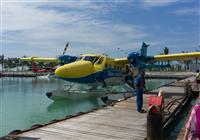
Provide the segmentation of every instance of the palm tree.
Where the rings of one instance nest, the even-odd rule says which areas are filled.
[[[18,73],[19,69],[18,70],[19,63],[19,59],[18,58],[14,58],[14,62],[16,66],[16,70]]]
[[[11,67],[12,69],[13,65],[13,59],[11,58],[7,58],[6,65],[7,63],[8,69],[9,71]]]
[[[166,46],[163,50],[165,55],[168,54],[169,54],[169,48],[167,47]]]
[[[189,66],[192,61],[190,60],[185,60],[184,62],[185,66],[185,70],[188,70],[189,68]]]
[[[200,52],[200,45],[198,45],[198,49],[195,50],[198,52]]]
[[[165,55],[169,54],[169,48],[165,46],[163,50],[164,54]],[[169,59],[167,62],[168,66],[169,64]]]
[[[3,73],[4,61],[4,55],[1,55],[0,58],[0,62],[2,67],[2,71]]]
[[[26,61],[20,61],[22,67],[21,71],[23,72],[24,70],[24,66],[28,64],[27,63]],[[23,58],[26,58],[28,56],[24,55],[23,54]]]

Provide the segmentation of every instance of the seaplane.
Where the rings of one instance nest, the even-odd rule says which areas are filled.
[[[73,58],[73,61],[69,61],[67,62],[61,59],[60,58],[65,58],[62,56],[59,58],[35,58],[35,61],[58,61],[65,62],[54,71],[56,77],[65,81],[73,83],[68,85],[67,89],[51,91],[46,94],[49,98],[54,99],[73,96],[74,97],[90,96],[101,96],[110,93],[119,91],[126,92],[130,92],[134,90],[127,84],[123,84],[124,86],[120,86],[126,81],[124,79],[126,66],[128,65],[134,69],[135,75],[142,69],[153,67],[170,67],[170,64],[164,65],[160,65],[156,63],[159,61],[163,61],[186,60],[196,60],[200,59],[200,52],[183,53],[175,54],[159,55],[151,56],[147,56],[147,47],[150,46],[143,42],[141,49],[137,52],[132,52],[125,58],[111,58],[106,55],[102,54],[83,54],[78,57],[72,56],[68,56],[64,59]],[[27,57],[26,60],[31,60]],[[118,89],[121,88],[121,90]]]

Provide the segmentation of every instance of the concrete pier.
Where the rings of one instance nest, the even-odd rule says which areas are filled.
[[[174,73],[170,72],[146,72],[146,78],[157,79],[183,79],[188,77],[195,76],[195,73],[193,72],[172,72]],[[1,76],[4,77],[34,77],[38,76],[45,75],[49,74],[49,72],[43,73],[45,72],[41,73],[33,73],[32,71],[24,72],[13,72],[9,71],[11,72],[0,72],[0,78]]]
[[[179,79],[184,79],[188,77],[191,77],[196,75],[196,73],[192,72],[146,72],[146,78],[157,79],[177,79],[181,80]]]
[[[26,72],[0,72],[0,77],[34,77],[43,75],[46,73],[40,73]]]

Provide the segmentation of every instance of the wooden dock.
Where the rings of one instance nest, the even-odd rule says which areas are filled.
[[[123,101],[117,103],[113,106],[109,106],[102,108],[98,110],[94,110],[88,113],[84,113],[76,116],[77,117],[69,117],[60,121],[46,125],[36,128],[17,133],[13,133],[3,138],[5,140],[13,140],[11,139],[20,140],[60,140],[73,139],[80,140],[78,139],[85,140],[118,140],[144,140],[146,137],[146,131],[147,113],[138,113],[136,110],[136,98],[135,96]],[[156,93],[161,89],[165,92],[165,106],[168,106],[171,102],[171,106],[165,110],[166,114],[164,119],[165,125],[170,124],[174,117],[175,116],[170,114],[174,113],[176,116],[181,103],[182,107],[186,101],[186,97],[184,84],[184,80],[182,80],[160,88],[149,93],[144,95],[144,109],[147,110],[149,105],[147,104],[149,97]],[[179,103],[173,103],[176,99]],[[194,77],[191,77],[190,80],[194,80]]]

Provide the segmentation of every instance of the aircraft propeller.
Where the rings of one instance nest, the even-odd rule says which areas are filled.
[[[64,55],[69,45],[69,43],[68,41],[63,51],[63,55]]]

